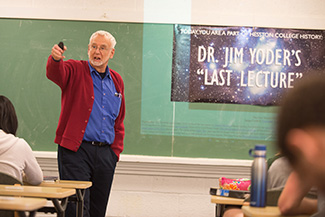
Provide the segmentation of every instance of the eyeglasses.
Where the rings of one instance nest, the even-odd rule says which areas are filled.
[[[90,48],[93,50],[97,50],[98,48],[100,52],[109,51],[107,50],[111,49],[105,46],[101,46],[99,47],[95,45],[91,45]]]

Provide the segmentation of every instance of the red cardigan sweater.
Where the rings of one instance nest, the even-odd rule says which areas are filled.
[[[61,88],[61,112],[56,133],[55,142],[61,146],[76,152],[79,148],[83,138],[84,134],[92,109],[94,98],[93,82],[90,73],[88,61],[79,60],[81,61],[73,60],[62,61],[57,62],[53,60],[52,56],[50,56],[47,61],[46,72],[47,77]],[[111,69],[109,71],[113,80],[117,92],[121,93],[122,100],[119,114],[115,121],[115,138],[111,147],[118,157],[123,150],[124,144],[123,142],[125,133],[124,128],[125,107],[124,88],[124,84],[122,78],[118,73]]]

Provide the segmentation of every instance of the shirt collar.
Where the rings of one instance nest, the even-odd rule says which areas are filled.
[[[97,73],[99,76],[99,72],[93,67],[91,65],[88,59],[88,63],[90,70],[91,74],[93,71],[93,73]],[[110,80],[111,78],[111,76],[109,72],[109,68],[107,65],[105,71],[106,77],[107,75]]]

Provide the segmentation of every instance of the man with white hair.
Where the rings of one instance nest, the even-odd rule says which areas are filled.
[[[62,61],[65,57],[63,55],[67,48],[65,45],[62,50],[57,44],[53,46],[47,62],[46,71],[47,77],[61,88],[61,112],[54,142],[58,144],[58,163],[60,179],[65,180],[71,180],[92,181],[92,187],[85,192],[84,217],[104,217],[106,212],[107,205],[116,165],[120,154],[123,150],[125,106],[124,91],[124,84],[120,75],[115,71],[108,67],[108,60],[114,57],[116,40],[110,33],[101,30],[92,34],[89,41],[88,50],[89,61],[79,60],[72,60]],[[75,216],[75,204],[69,202],[66,212],[66,217]]]

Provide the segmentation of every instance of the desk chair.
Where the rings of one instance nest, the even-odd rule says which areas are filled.
[[[9,184],[15,185],[13,184],[18,184],[22,185],[23,183],[21,181],[14,177],[8,174],[1,172],[0,173],[0,184],[6,184],[11,185]]]
[[[276,188],[267,190],[266,205],[269,206],[277,206],[278,200],[283,190],[283,187],[279,187],[281,188]]]
[[[279,187],[281,188],[275,188],[268,190],[267,191],[266,205],[269,206],[277,206],[278,200],[283,190],[283,187]],[[316,194],[312,192],[308,192],[306,196],[305,197],[312,199],[317,199],[317,194]]]
[[[216,209],[215,216],[217,217],[221,217],[227,208],[236,208],[238,209],[242,207],[242,205],[249,205],[250,199],[250,197],[243,199],[218,196],[220,197],[212,196],[213,197],[211,200],[212,203],[216,203]],[[267,195],[266,202],[267,206],[277,206],[277,203],[283,189],[284,188],[275,188],[273,189],[267,190]]]
[[[23,183],[21,181],[14,177],[8,174],[1,172],[0,173],[0,184],[6,184],[11,185],[18,184],[22,185]],[[0,210],[0,216],[3,217],[15,217],[15,212],[13,211],[6,211]]]

